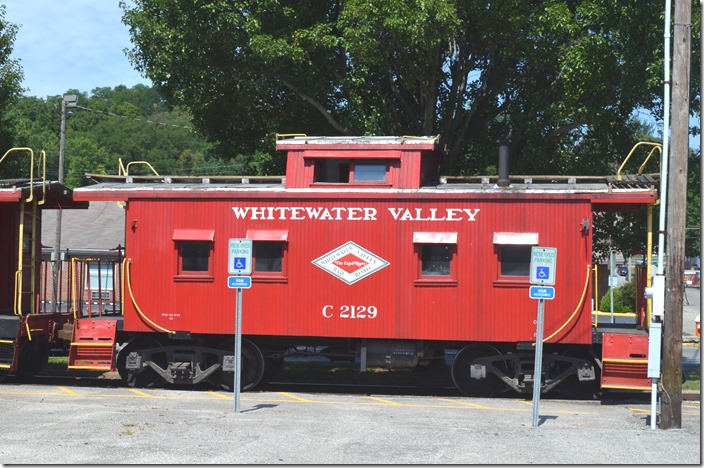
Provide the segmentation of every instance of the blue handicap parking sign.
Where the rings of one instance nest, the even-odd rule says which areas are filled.
[[[233,260],[233,268],[236,270],[246,270],[247,268],[247,258],[245,257],[234,257]]]
[[[548,266],[537,266],[536,273],[536,277],[539,279],[548,279],[550,276],[550,267]]]

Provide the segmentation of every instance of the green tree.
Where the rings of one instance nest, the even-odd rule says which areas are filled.
[[[215,0],[194,3],[190,0],[137,0],[121,4],[134,46],[129,54],[134,67],[151,79],[168,100],[191,111],[195,126],[215,144],[220,157],[272,150],[274,133],[343,134],[442,134],[446,173],[484,173],[495,164],[497,139],[511,138],[514,171],[524,173],[605,173],[632,147],[639,124],[631,119],[634,109],[657,109],[661,91],[662,5],[654,0],[624,1],[505,0],[501,2],[442,0],[349,0],[344,2],[273,0]]]
[[[701,197],[701,147],[699,153],[690,152],[690,158],[688,164],[688,169],[689,175],[687,189],[686,229],[685,234],[686,238],[685,247],[685,255],[691,257],[701,256],[701,208],[702,204]]]
[[[0,5],[0,150],[0,157],[13,146],[13,135],[12,122],[8,117],[8,110],[20,95],[22,91],[21,85],[24,75],[20,64],[17,59],[12,58],[14,43],[18,29],[17,25],[6,21],[6,9],[5,5]],[[17,170],[18,158],[7,158],[0,168],[0,175],[6,171],[9,175]]]
[[[613,294],[614,307],[613,311],[617,313],[627,313],[636,311],[636,283],[633,281],[626,283],[622,286],[614,289]],[[608,291],[602,298],[599,305],[601,311],[611,311],[611,295]]]
[[[151,88],[139,85],[132,88],[121,86],[114,88],[96,88],[90,95],[69,89],[66,94],[79,94],[79,108],[69,109],[66,122],[67,126],[65,156],[65,182],[70,188],[87,183],[84,173],[113,174],[118,173],[118,162],[121,158],[125,164],[137,160],[148,160],[160,174],[179,175],[191,173],[197,165],[211,157],[209,146],[202,137],[193,132],[190,117],[182,111],[174,108]],[[15,146],[27,146],[38,151],[43,148],[47,154],[47,176],[55,180],[58,174],[59,137],[61,117],[61,96],[52,96],[45,100],[32,97],[20,97],[7,114],[14,124]]]

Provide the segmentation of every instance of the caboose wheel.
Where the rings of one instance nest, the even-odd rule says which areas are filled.
[[[601,374],[599,367],[589,353],[583,350],[570,350],[563,354],[565,357],[576,358],[582,361],[572,374],[565,378],[558,388],[569,397],[577,399],[594,399],[598,393],[600,388]],[[580,380],[578,375],[579,369],[584,369],[590,371],[593,369],[594,380]]]
[[[142,366],[137,370],[127,368],[127,360],[129,356],[131,360],[139,355],[139,351],[150,348],[159,347],[159,343],[153,340],[145,338],[139,338],[127,344],[118,354],[116,366],[119,374],[122,379],[129,387],[136,388],[150,388],[164,381],[156,371],[147,365]]]
[[[265,361],[262,352],[255,344],[248,340],[243,339],[241,349],[242,370],[241,375],[241,391],[251,390],[261,383],[265,370]],[[219,370],[215,376],[216,385],[228,391],[234,391],[234,372]],[[233,350],[234,346],[234,340],[228,340],[219,347],[220,349]]]
[[[451,370],[452,377],[455,384],[459,391],[468,396],[485,397],[491,397],[498,393],[504,385],[501,379],[489,370],[492,367],[496,367],[500,372],[505,372],[505,364],[499,364],[495,366],[491,360],[482,359],[501,355],[500,351],[492,346],[486,345],[469,345],[462,349],[456,356],[453,362]]]

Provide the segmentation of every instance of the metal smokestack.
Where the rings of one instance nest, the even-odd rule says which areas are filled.
[[[499,178],[496,184],[500,187],[508,187],[510,184],[509,176],[510,168],[510,155],[509,150],[510,142],[506,140],[501,140],[503,141],[499,141],[499,162],[498,168]]]

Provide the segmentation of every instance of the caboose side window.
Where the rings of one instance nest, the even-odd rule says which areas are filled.
[[[314,183],[357,184],[363,185],[370,184],[387,184],[388,162],[386,159],[354,159],[332,158],[322,158],[315,161],[314,178]]]
[[[499,281],[514,282],[518,281],[521,282],[527,281],[530,273],[531,248],[538,244],[538,233],[494,233],[494,241],[495,249],[498,255],[499,269]]]
[[[354,174],[353,178],[354,182],[386,182],[387,165],[385,160],[371,160],[367,161],[357,160],[353,167]]]
[[[320,159],[315,162],[315,167],[314,182],[321,183],[349,183],[350,161],[347,159]]]
[[[416,281],[418,285],[456,284],[454,261],[457,244],[457,232],[414,232],[413,241],[415,245],[419,261],[419,272]]]
[[[175,229],[173,237],[175,243],[178,257],[177,268],[176,281],[213,281],[213,275],[211,258],[212,254],[214,237],[214,231],[207,230]]]
[[[421,276],[450,276],[451,270],[450,268],[452,256],[452,246],[446,245],[424,244],[426,245],[420,245],[421,253]]]
[[[283,258],[284,246],[282,242],[264,242],[258,241],[253,244],[254,249],[253,256],[254,257],[253,266],[254,272],[259,273],[283,273]]]
[[[200,273],[209,271],[210,261],[210,242],[190,241],[182,241],[180,246],[181,262],[181,272],[186,273]]]
[[[500,247],[500,263],[501,267],[500,272],[500,276],[526,277],[530,275],[531,246],[517,245],[504,245]]]
[[[288,231],[284,230],[247,230],[247,237],[253,241],[252,264],[252,280],[255,282],[287,282],[287,267],[286,263],[288,240]]]

